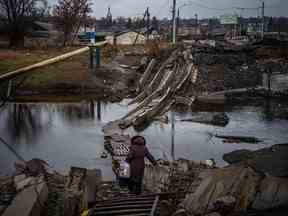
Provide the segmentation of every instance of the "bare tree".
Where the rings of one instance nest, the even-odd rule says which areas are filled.
[[[57,26],[63,33],[63,46],[67,45],[67,42],[73,43],[73,40],[76,33],[78,33],[80,26],[84,24],[86,19],[88,18],[88,14],[92,11],[91,9],[91,5],[90,0],[58,0],[58,4],[54,7],[53,14],[55,17]]]
[[[31,24],[40,14],[44,13],[47,5],[47,0],[0,0],[0,14],[6,22],[7,30],[10,40],[10,46],[15,46],[19,47],[24,45],[24,37],[27,31]]]

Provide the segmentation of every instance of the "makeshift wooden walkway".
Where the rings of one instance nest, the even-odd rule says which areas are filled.
[[[148,195],[130,196],[132,197],[119,198],[105,201],[101,201],[97,202],[95,207],[94,208],[90,210],[90,215],[104,216],[152,216],[156,215],[159,202],[160,196],[159,194],[146,194]]]

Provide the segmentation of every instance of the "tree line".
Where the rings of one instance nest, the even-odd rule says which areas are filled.
[[[47,0],[0,0],[0,20],[4,29],[4,32],[9,39],[9,47],[20,47],[24,46],[24,38],[35,21],[40,20],[52,14],[53,18],[53,21],[58,29],[63,33],[63,45],[66,45],[68,41],[73,41],[75,39],[75,35],[78,31],[80,27],[85,21],[87,19],[89,19],[89,15],[92,11],[92,4],[90,0],[59,0],[53,8],[49,8]]]

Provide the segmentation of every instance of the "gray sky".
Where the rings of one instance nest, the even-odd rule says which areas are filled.
[[[238,10],[234,7],[243,8],[251,8],[260,7],[262,1],[258,0],[177,0],[178,7],[190,1],[191,5],[183,7],[181,10],[181,16],[186,18],[193,17],[195,13],[198,13],[199,17],[202,18],[217,16],[225,14],[231,14],[236,13],[240,14],[245,17],[250,16],[256,16],[260,14],[260,10]],[[171,7],[173,0],[90,0],[93,4],[93,16],[100,17],[106,16],[108,6],[111,6],[113,17],[124,16],[124,17],[133,16],[138,16],[141,14],[143,14],[146,7],[150,7],[151,15],[156,16],[160,18],[167,17],[171,17]],[[288,0],[265,0],[266,6],[269,8],[266,8],[265,13],[268,16],[288,16]],[[55,3],[58,0],[49,0],[51,4]]]

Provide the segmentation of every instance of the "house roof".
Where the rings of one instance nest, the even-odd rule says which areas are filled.
[[[53,24],[49,23],[42,22],[38,21],[35,21],[33,24],[38,26],[39,27],[44,31],[50,31],[54,30],[54,28]]]
[[[143,33],[142,32],[138,32],[134,30],[126,30],[124,31],[118,32],[114,34],[114,36],[118,36],[122,35],[126,33],[132,32],[137,33],[141,35],[143,35]]]

